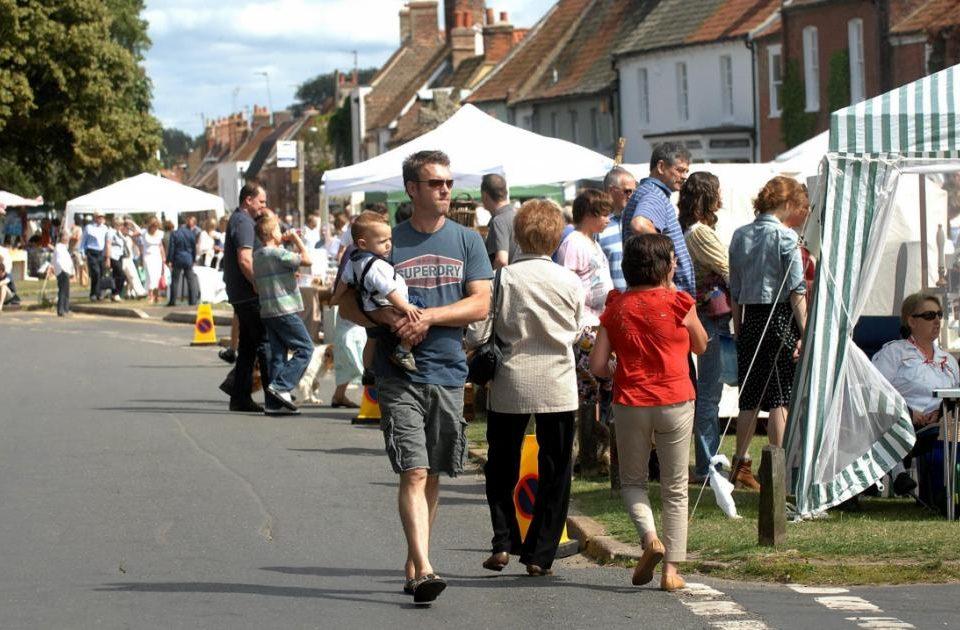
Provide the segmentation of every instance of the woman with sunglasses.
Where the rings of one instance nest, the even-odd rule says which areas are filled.
[[[879,371],[904,398],[911,411],[911,419],[917,431],[938,422],[941,414],[940,400],[932,395],[934,389],[960,387],[960,370],[954,357],[939,347],[938,340],[942,326],[943,312],[938,296],[917,292],[904,300],[901,310],[901,334],[904,338],[887,344],[871,359]]]

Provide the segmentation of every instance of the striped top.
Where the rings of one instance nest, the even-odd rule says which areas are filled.
[[[686,245],[683,233],[677,218],[677,211],[670,200],[671,190],[656,178],[648,177],[641,181],[625,207],[621,220],[623,241],[633,233],[629,226],[634,216],[642,216],[651,221],[657,231],[671,238],[674,244],[677,261],[677,266],[674,281],[678,289],[686,292],[693,298],[696,294],[696,286],[693,267]]]
[[[282,248],[272,247],[264,247],[255,252],[253,258],[253,266],[256,290],[259,298],[261,318],[268,318],[297,313],[304,309],[303,301],[297,281],[296,272],[301,264],[301,257]]]
[[[621,264],[623,255],[621,227],[621,217],[617,215],[611,215],[609,224],[599,235],[599,244],[609,263],[610,274],[615,288],[620,291],[625,291],[627,287],[623,276]]]

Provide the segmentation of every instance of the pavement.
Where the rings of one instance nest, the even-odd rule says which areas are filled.
[[[21,312],[0,314],[0,363],[5,367],[0,394],[0,550],[0,628],[422,628],[553,627],[762,628],[926,628],[951,626],[960,585],[823,589],[731,582],[691,575],[689,590],[675,595],[629,585],[630,570],[598,566],[580,555],[557,562],[555,577],[529,579],[515,561],[500,575],[482,570],[490,534],[481,476],[475,471],[442,483],[441,505],[430,556],[450,587],[431,608],[416,608],[401,591],[404,544],[396,510],[396,479],[389,467],[377,427],[350,425],[351,412],[308,407],[300,417],[275,418],[231,413],[216,386],[227,370],[212,348],[189,348],[192,332],[186,326],[148,321]],[[326,381],[326,399],[334,385]]]

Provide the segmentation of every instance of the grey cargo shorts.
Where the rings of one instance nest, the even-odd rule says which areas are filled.
[[[431,474],[445,473],[453,478],[463,472],[467,453],[466,422],[463,417],[463,388],[417,383],[398,378],[377,378],[379,404],[381,411],[381,428],[385,441],[385,449],[394,470],[397,474],[414,469],[428,469]]]

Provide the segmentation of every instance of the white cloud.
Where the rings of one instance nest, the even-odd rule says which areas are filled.
[[[254,73],[268,71],[273,104],[276,110],[293,103],[296,86],[315,75],[337,69],[347,70],[353,66],[353,50],[358,52],[360,67],[376,67],[383,63],[399,43],[398,14],[403,0],[202,0],[148,0],[144,16],[150,25],[149,33],[153,42],[145,64],[154,86],[154,110],[165,126],[181,127],[193,134],[201,132],[201,112],[208,118],[227,115],[236,103],[238,109],[267,103],[266,82]],[[519,26],[532,26],[552,4],[554,0],[490,0],[488,6],[511,13],[511,21]]]

